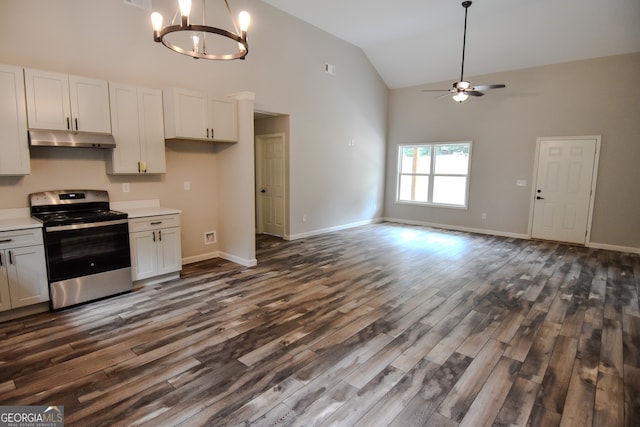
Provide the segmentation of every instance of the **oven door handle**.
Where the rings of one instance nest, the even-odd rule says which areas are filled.
[[[115,220],[99,222],[87,223],[82,223],[65,225],[57,226],[46,227],[44,231],[51,232],[64,231],[80,229],[89,228],[101,227],[122,224],[128,223],[128,219],[121,219],[119,220]]]

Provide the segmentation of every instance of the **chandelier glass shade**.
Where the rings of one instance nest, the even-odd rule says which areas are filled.
[[[244,59],[248,53],[247,31],[250,23],[250,15],[245,10],[239,13],[237,22],[234,20],[227,0],[223,0],[234,28],[235,32],[216,27],[205,25],[205,0],[202,0],[202,24],[192,24],[190,17],[192,7],[191,0],[179,0],[179,6],[170,25],[163,27],[163,17],[158,11],[151,14],[154,41],[162,44],[173,51],[198,59],[225,60]],[[178,14],[180,19],[177,23]]]

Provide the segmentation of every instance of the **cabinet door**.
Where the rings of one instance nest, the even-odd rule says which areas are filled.
[[[0,312],[5,311],[11,309],[11,305],[9,289],[8,277],[8,273],[6,264],[7,256],[7,251],[0,251]]]
[[[167,138],[203,139],[207,138],[206,133],[209,126],[207,111],[207,99],[206,95],[200,92],[174,88],[165,90],[166,97],[165,132]]]
[[[156,236],[155,230],[142,232],[130,233],[130,244],[132,267],[132,279],[135,281],[155,276],[157,271]]]
[[[71,118],[68,75],[37,70],[25,69],[24,71],[28,124],[30,128],[54,130],[65,130],[70,129],[71,123]]]
[[[73,129],[78,131],[111,134],[111,123],[109,103],[109,90],[107,81],[74,76],[69,76],[69,86]]]
[[[107,172],[113,174],[135,174],[139,173],[139,162],[141,158],[140,147],[140,125],[138,111],[138,103],[137,90],[135,86],[124,85],[111,83],[109,88],[110,94],[111,114],[113,135],[116,142],[116,148],[107,151]]]
[[[214,140],[227,141],[238,141],[237,128],[237,105],[235,100],[214,98],[210,97],[208,101],[208,105],[209,123],[211,131],[209,137]]]
[[[158,275],[163,274],[182,270],[181,269],[181,251],[180,230],[180,227],[161,229],[157,231],[158,259]]]
[[[11,249],[6,251],[8,257],[6,265],[7,267],[12,309],[50,300],[49,295],[44,253],[44,247],[41,245]]]
[[[146,173],[166,173],[164,122],[163,115],[162,92],[159,90],[143,88],[138,88],[138,106],[141,155],[141,159],[146,166]]]
[[[0,175],[28,175],[30,171],[30,160],[28,142],[26,109],[23,72],[22,68],[10,66],[0,65]]]

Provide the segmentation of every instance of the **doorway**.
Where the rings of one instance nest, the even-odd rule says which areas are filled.
[[[285,133],[273,133],[275,134],[255,135],[256,155],[256,230],[258,234],[267,234],[284,238],[286,226],[286,164]]]
[[[534,182],[534,196],[531,218],[531,238],[556,241],[585,245],[589,242],[601,136],[588,136],[583,137],[537,138],[536,163]]]

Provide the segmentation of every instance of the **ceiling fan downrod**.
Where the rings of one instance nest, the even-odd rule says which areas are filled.
[[[460,81],[464,81],[463,77],[464,73],[464,65],[465,55],[466,41],[467,19],[467,15],[468,9],[471,5],[473,1],[464,1],[463,0],[462,5],[465,9],[464,31],[463,34],[463,42],[462,59],[461,72]]]

